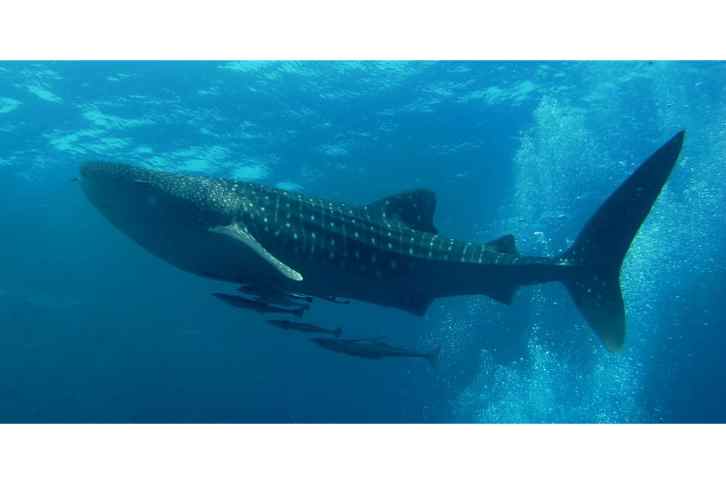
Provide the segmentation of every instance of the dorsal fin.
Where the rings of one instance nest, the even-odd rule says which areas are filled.
[[[514,236],[512,234],[508,234],[493,240],[486,243],[487,246],[494,250],[498,252],[516,255],[520,255],[516,248]]]
[[[436,206],[436,197],[433,191],[424,189],[419,189],[390,196],[369,204],[364,207],[372,215],[374,214],[390,220],[400,222],[416,230],[437,234],[438,232],[433,223],[433,219]]]

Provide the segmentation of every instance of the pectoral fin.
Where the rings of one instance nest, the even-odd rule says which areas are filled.
[[[227,226],[218,226],[209,228],[209,231],[230,237],[245,245],[274,267],[278,271],[284,276],[290,279],[298,282],[303,280],[303,276],[298,272],[288,266],[275,257],[269,252],[242,226],[235,223]]]

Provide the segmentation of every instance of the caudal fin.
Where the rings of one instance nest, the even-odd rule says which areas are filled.
[[[429,353],[425,355],[425,357],[432,367],[435,368],[438,366],[440,353],[441,349],[441,346],[437,346],[436,348]]]
[[[646,160],[601,206],[588,222],[571,248],[561,257],[574,265],[573,272],[564,281],[576,305],[595,332],[610,351],[622,350],[625,337],[625,311],[620,285],[620,272],[623,261],[631,243],[665,184],[678,158],[684,139],[685,131],[680,131]]]

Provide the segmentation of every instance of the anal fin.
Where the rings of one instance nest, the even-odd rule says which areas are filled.
[[[208,228],[210,232],[216,233],[230,237],[245,245],[266,261],[285,277],[298,282],[303,280],[303,276],[298,272],[285,264],[274,256],[268,251],[243,227],[235,223],[225,226],[219,226]]]
[[[518,286],[510,285],[506,285],[500,287],[492,288],[485,291],[484,290],[484,294],[498,302],[508,305],[511,305]]]
[[[424,316],[433,301],[433,298],[424,294],[413,292],[406,294],[397,302],[396,306],[404,310],[417,316]]]

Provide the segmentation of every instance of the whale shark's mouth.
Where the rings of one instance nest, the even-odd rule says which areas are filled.
[[[80,176],[86,179],[90,178],[96,173],[103,170],[103,163],[99,162],[84,162],[80,167]]]
[[[88,162],[81,165],[80,170],[80,184],[83,191],[86,196],[93,205],[99,208],[104,197],[101,196],[102,187],[100,186],[103,179],[103,171],[102,164],[97,162]]]
[[[125,180],[128,180],[130,170],[126,167],[112,163],[94,162],[86,162],[80,166],[80,180],[82,188],[91,201],[95,204],[102,192],[108,190],[115,191],[119,189]]]
[[[98,162],[87,162],[80,166],[80,184],[84,193],[89,200],[95,207],[104,212],[104,208],[108,206],[118,194],[119,183],[114,183],[118,177],[114,175],[117,171],[109,164]]]
[[[144,185],[150,185],[155,172],[139,167],[119,163],[90,161],[82,164],[80,168],[80,178],[81,184],[86,188],[95,187],[102,189],[116,191],[122,191],[125,193],[134,193],[140,188],[144,188]]]

